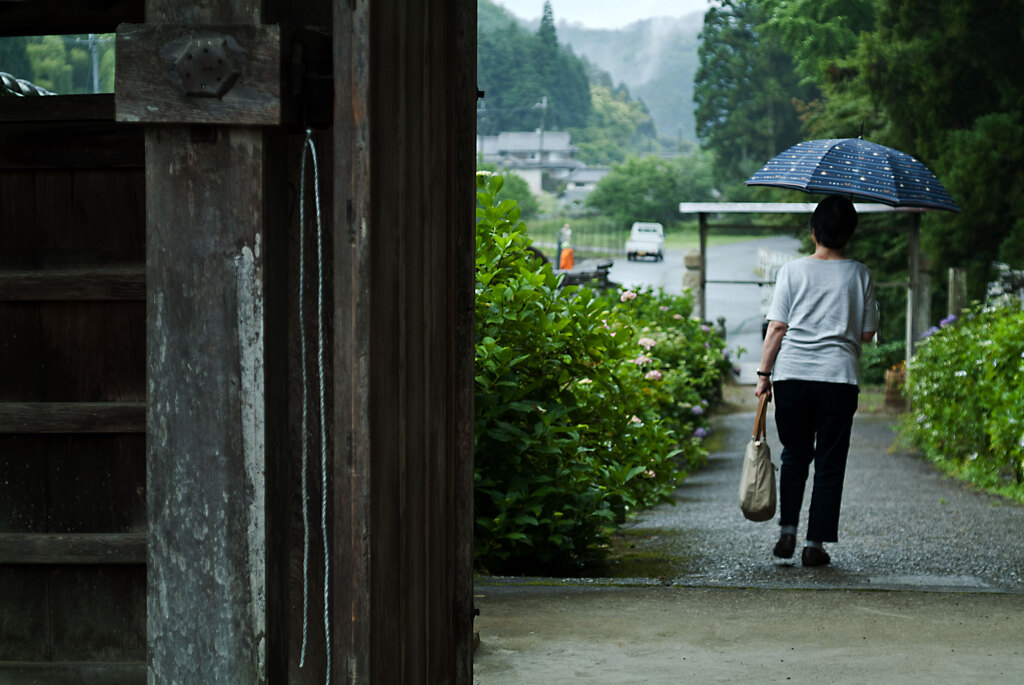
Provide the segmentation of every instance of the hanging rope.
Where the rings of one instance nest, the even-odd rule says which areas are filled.
[[[329,685],[332,668],[329,597],[330,562],[327,517],[328,488],[324,350],[323,239],[317,154],[312,138],[312,130],[307,128],[302,153],[299,204],[299,300],[300,358],[302,369],[301,480],[303,525],[303,635],[299,666],[304,667],[308,641],[309,585],[309,520],[307,483],[308,475],[308,405],[307,344],[305,330],[305,240],[306,150],[309,150],[313,168],[313,184],[316,219],[317,278],[317,364],[321,465],[321,503],[320,512],[324,554],[324,584],[323,588],[325,641],[327,674],[326,681]]]
[[[300,668],[304,667],[308,640],[309,560],[309,548],[308,465],[308,394],[306,332],[304,307],[305,293],[304,275],[305,267],[305,229],[306,142],[303,143],[300,177],[299,216],[298,308],[300,339],[300,358],[302,378],[301,447],[301,489],[303,540],[303,610],[302,641],[299,664]]]

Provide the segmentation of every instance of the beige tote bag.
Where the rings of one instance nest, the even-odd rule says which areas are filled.
[[[739,495],[741,510],[747,519],[760,522],[773,518],[776,510],[776,490],[775,467],[771,461],[770,449],[766,441],[767,394],[760,396],[752,437],[747,445],[743,463]]]

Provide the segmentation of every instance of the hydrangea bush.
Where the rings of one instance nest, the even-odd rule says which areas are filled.
[[[689,301],[650,292],[599,294],[585,287],[559,288],[559,278],[528,250],[530,243],[514,202],[498,198],[503,178],[483,172],[477,175],[475,426],[475,553],[478,568],[493,573],[532,571],[563,572],[602,557],[609,532],[636,510],[666,500],[687,471],[707,458],[700,441],[708,433],[704,414],[729,366],[720,336],[689,320]]]
[[[971,311],[961,319],[947,318],[928,331],[908,369],[907,388],[914,409],[903,418],[902,435],[944,470],[990,490],[1024,501],[1024,313],[1018,308],[1001,307]]]

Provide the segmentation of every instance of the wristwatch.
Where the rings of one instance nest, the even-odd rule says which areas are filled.
[[[757,369],[756,374],[759,376],[767,378],[770,378],[771,374],[771,372],[765,372]]]

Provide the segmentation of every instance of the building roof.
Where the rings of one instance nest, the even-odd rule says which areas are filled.
[[[573,170],[565,180],[571,183],[597,183],[610,172],[610,167],[586,166],[581,166]]]
[[[539,150],[541,145],[541,131],[528,132],[502,132],[495,136],[488,136],[478,137],[477,142],[478,150],[486,155],[501,155],[526,152],[535,152]],[[561,152],[570,153],[576,149],[571,145],[569,133],[560,131],[543,131],[543,150],[549,152]]]

